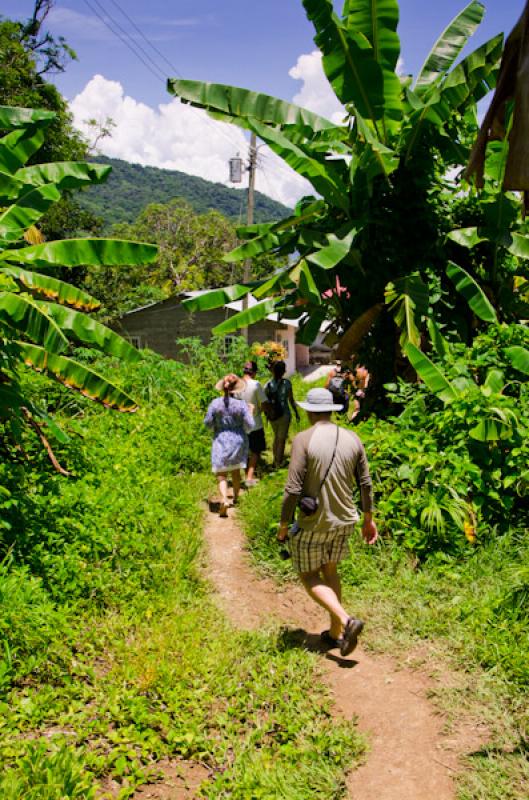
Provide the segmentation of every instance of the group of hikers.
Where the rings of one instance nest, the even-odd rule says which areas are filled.
[[[271,363],[272,376],[264,387],[257,381],[257,362],[249,361],[243,365],[243,379],[232,373],[226,375],[215,385],[221,396],[210,403],[204,421],[213,431],[212,468],[217,477],[220,496],[219,516],[228,517],[228,475],[232,481],[233,505],[237,504],[242,484],[242,473],[246,471],[245,487],[256,485],[255,474],[259,459],[266,447],[262,414],[269,420],[274,434],[273,457],[275,467],[282,465],[292,412],[299,421],[298,406],[306,411],[310,427],[294,436],[277,537],[279,542],[288,542],[292,564],[309,596],[329,613],[330,625],[321,635],[322,643],[329,647],[339,647],[342,657],[351,653],[364,626],[363,621],[347,613],[341,602],[341,587],[337,564],[349,553],[349,539],[360,517],[352,495],[355,482],[360,490],[363,518],[361,530],[364,541],[373,545],[379,536],[373,518],[373,500],[372,483],[364,447],[356,432],[332,422],[332,413],[346,414],[352,394],[354,398],[353,416],[360,398],[356,393],[365,391],[369,377],[366,371],[360,374],[364,388],[355,383],[352,369],[337,362],[327,379],[326,388],[310,389],[305,401],[295,402],[291,382],[285,377],[286,367],[284,360]]]

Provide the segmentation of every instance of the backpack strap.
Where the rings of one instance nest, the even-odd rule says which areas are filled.
[[[318,494],[320,493],[323,486],[328,476],[336,456],[338,442],[340,429],[338,425],[336,425],[336,438],[335,442],[332,456],[323,479],[321,482],[318,490]]]

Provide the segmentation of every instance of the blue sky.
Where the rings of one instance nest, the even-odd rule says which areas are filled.
[[[307,20],[300,0],[178,0],[172,3],[165,0],[119,0],[119,4],[165,56],[185,77],[237,84],[290,99],[298,88],[288,73],[300,54],[310,52],[314,47],[312,39],[313,28]],[[57,0],[50,27],[57,34],[63,34],[78,54],[79,61],[69,66],[67,73],[57,79],[57,85],[68,98],[73,98],[96,72],[121,82],[126,91],[139,100],[152,105],[166,100],[162,79],[156,79],[119,39],[106,29],[94,12],[106,16],[102,8],[135,36],[140,45],[147,47],[111,0],[90,0],[91,9],[84,0]],[[406,71],[416,72],[431,45],[449,21],[466,4],[460,0],[400,0],[401,20],[399,28]],[[485,19],[471,43],[476,45],[497,33],[511,29],[522,9],[522,0],[487,0]],[[33,4],[30,0],[2,0],[1,11],[5,16],[22,17],[29,15]],[[170,67],[158,58],[164,72],[171,72]]]
[[[89,116],[102,121],[109,115],[117,122],[112,139],[101,141],[101,152],[141,163],[183,170],[218,180],[225,180],[225,161],[234,150],[246,148],[243,134],[237,129],[202,119],[201,112],[183,107],[165,92],[165,78],[170,75],[234,84],[293,100],[329,116],[339,110],[324,81],[318,59],[314,57],[313,26],[306,20],[301,0],[148,0],[58,0],[49,18],[49,29],[56,35],[63,35],[77,53],[79,61],[69,64],[66,73],[55,78],[56,85],[70,102],[80,129]],[[459,0],[401,0],[400,34],[405,73],[416,73],[437,36],[465,4]],[[509,32],[523,9],[523,0],[485,0],[487,14],[470,44],[472,49],[500,31]],[[264,153],[260,189],[290,204],[305,188],[273,155]],[[130,34],[133,48],[143,47],[158,64],[154,74],[106,27],[100,16],[113,24],[109,16]],[[13,19],[29,16],[33,6],[32,0],[1,0],[0,13]],[[119,5],[174,68],[152,51],[119,9]]]

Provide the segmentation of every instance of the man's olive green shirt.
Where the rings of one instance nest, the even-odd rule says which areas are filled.
[[[291,522],[300,497],[306,495],[318,498],[319,506],[315,514],[306,516],[300,511],[297,519],[302,529],[313,531],[327,531],[332,528],[352,527],[360,518],[352,495],[355,482],[360,491],[363,512],[371,512],[373,507],[372,483],[364,447],[358,436],[351,430],[339,427],[329,421],[325,420],[298,434],[293,440],[289,470],[283,502],[281,518],[283,522]],[[336,442],[336,453],[327,477],[319,489],[331,461]]]

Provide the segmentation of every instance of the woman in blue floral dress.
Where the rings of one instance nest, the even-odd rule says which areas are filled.
[[[212,468],[217,477],[221,500],[219,513],[221,517],[227,517],[228,499],[228,473],[231,473],[233,492],[233,502],[236,504],[241,484],[241,469],[246,469],[248,458],[248,431],[252,428],[254,423],[251,410],[247,403],[234,397],[234,393],[244,390],[245,386],[244,382],[234,374],[228,374],[216,384],[216,389],[223,392],[223,396],[212,401],[209,406],[204,421],[205,425],[213,429],[213,439],[211,455]]]

